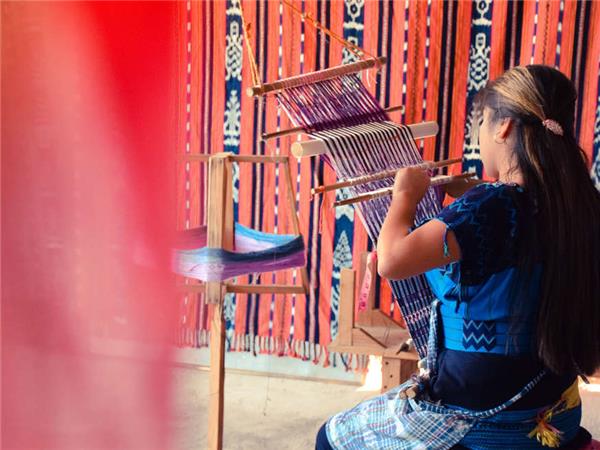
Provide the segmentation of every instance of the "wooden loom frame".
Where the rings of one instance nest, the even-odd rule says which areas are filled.
[[[203,282],[191,284],[183,284],[178,287],[182,290],[206,294],[206,301],[212,308],[211,320],[210,345],[209,415],[208,422],[208,450],[221,450],[223,442],[224,388],[225,367],[224,363],[225,351],[225,324],[223,314],[223,304],[226,293],[263,294],[267,293],[280,294],[307,294],[309,289],[308,274],[305,266],[299,268],[302,285],[273,284],[269,285],[235,284],[227,282]],[[300,226],[290,169],[289,158],[284,156],[240,155],[225,152],[212,155],[189,155],[183,160],[187,161],[208,162],[207,246],[232,251],[234,244],[234,229],[232,183],[232,163],[281,164],[285,165],[284,176],[287,188],[287,199],[292,216],[292,226],[295,234],[300,235]]]

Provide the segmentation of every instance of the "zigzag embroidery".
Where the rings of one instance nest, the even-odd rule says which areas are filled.
[[[467,336],[463,336],[464,341],[469,344],[465,346],[469,346],[480,347],[482,342],[485,344],[486,348],[490,345],[492,349],[495,345],[495,337],[490,338],[483,335],[477,336],[471,333]]]
[[[488,351],[490,351],[495,347],[496,341],[496,324],[492,321],[486,321],[464,320],[463,323],[463,346],[466,348],[473,347],[476,351],[483,347]]]

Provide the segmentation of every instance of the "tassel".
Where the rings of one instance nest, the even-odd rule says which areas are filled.
[[[561,442],[562,432],[548,423],[552,417],[552,410],[548,410],[543,414],[539,415],[536,419],[537,425],[528,435],[529,438],[534,438],[543,446],[554,448],[558,448]]]
[[[563,433],[555,427],[549,424],[554,414],[558,414],[570,409],[577,407],[581,402],[577,379],[569,388],[562,393],[560,400],[551,407],[540,412],[536,418],[537,425],[528,435],[529,438],[535,438],[544,446],[555,448],[560,446]]]
[[[577,406],[581,403],[581,399],[579,394],[578,383],[577,379],[567,390],[565,390],[561,396],[561,400],[564,401],[564,409],[568,410],[573,408]]]

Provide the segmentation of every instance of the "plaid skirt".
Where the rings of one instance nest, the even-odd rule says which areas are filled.
[[[427,393],[427,380],[436,371],[438,317],[439,301],[435,301],[432,306],[426,370],[420,377],[410,380],[378,397],[365,401],[353,408],[335,415],[326,422],[326,431],[329,442],[334,449],[422,450],[449,449],[458,443],[471,449],[537,449],[546,448],[542,443],[554,446],[574,439],[578,431],[581,417],[581,402],[557,409],[539,409],[523,411],[504,411],[530,391],[544,375],[545,371],[541,372],[509,400],[494,408],[483,411],[473,411],[436,403],[430,400]],[[414,398],[407,398],[403,393],[420,385],[420,393]],[[543,436],[550,429],[550,438],[558,436],[554,441]],[[539,413],[545,413],[544,418]]]

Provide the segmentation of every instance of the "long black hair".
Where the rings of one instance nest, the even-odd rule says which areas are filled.
[[[537,353],[544,364],[557,374],[574,371],[591,376],[600,366],[600,196],[591,179],[586,154],[578,145],[574,130],[574,118],[577,95],[572,82],[558,70],[544,65],[530,65],[523,67],[515,67],[489,83],[478,95],[475,102],[475,125],[485,106],[493,111],[492,121],[511,117],[515,127],[514,167],[522,173],[525,190],[538,211],[536,230],[532,231],[530,245],[538,247],[522,254],[522,265],[531,268],[534,254],[543,262],[543,270],[536,333]],[[548,119],[556,122],[562,130],[551,125],[545,126],[543,122]]]

